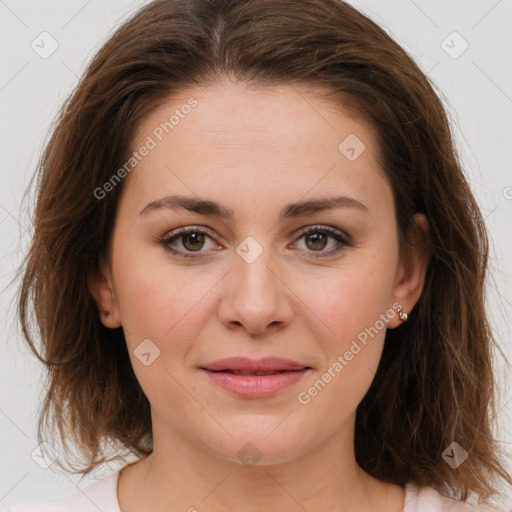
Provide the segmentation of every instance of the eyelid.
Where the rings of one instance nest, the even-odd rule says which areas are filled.
[[[295,232],[293,236],[297,237],[298,236],[302,236],[311,232],[322,231],[326,232],[332,235],[336,235],[344,239],[348,243],[350,242],[350,238],[348,234],[345,233],[339,229],[331,226],[319,224],[313,224],[315,225],[306,226],[302,228]]]
[[[166,237],[170,238],[181,234],[187,234],[193,232],[202,232],[207,234],[213,238],[218,236],[215,231],[210,228],[206,226],[200,225],[186,225],[188,226],[181,227],[170,231],[171,236],[164,235],[164,239]]]

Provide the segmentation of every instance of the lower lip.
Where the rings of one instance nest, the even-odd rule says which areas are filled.
[[[238,375],[222,372],[216,372],[200,369],[206,373],[213,382],[220,387],[238,396],[246,398],[262,398],[274,395],[285,388],[301,380],[310,369],[283,372],[270,375],[251,376],[245,375]]]

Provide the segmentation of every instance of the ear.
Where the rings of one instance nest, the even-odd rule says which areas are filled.
[[[89,290],[95,301],[99,312],[100,319],[103,325],[109,328],[116,328],[122,325],[120,319],[119,309],[112,281],[111,271],[105,263],[100,259],[99,268],[94,270],[89,277],[88,284]]]
[[[406,249],[406,253],[399,265],[396,274],[392,299],[393,309],[396,309],[398,302],[403,312],[409,314],[419,299],[422,292],[429,261],[429,224],[425,215],[419,213],[414,215],[413,220],[413,228],[409,231],[408,235],[411,246]],[[402,322],[397,314],[388,322],[388,328],[393,328],[399,326]]]

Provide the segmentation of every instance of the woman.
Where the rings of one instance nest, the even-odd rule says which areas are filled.
[[[491,434],[494,393],[491,347],[494,342],[483,303],[488,241],[482,216],[456,158],[446,114],[429,81],[405,51],[371,20],[340,0],[158,0],[147,5],[117,31],[95,57],[63,111],[40,164],[34,238],[25,265],[18,308],[26,339],[50,373],[50,385],[40,423],[40,441],[58,442],[48,436],[52,430],[67,448],[78,446],[84,459],[67,469],[86,474],[105,462],[133,452],[139,459],[73,497],[45,505],[47,510],[157,511],[162,510],[303,510],[412,511],[486,510],[501,481],[512,483]],[[29,329],[28,314],[33,304],[42,342],[40,355]],[[35,505],[11,510],[38,510]]]

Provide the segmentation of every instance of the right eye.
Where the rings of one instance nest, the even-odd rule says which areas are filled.
[[[169,233],[163,238],[158,241],[164,248],[166,250],[179,257],[188,258],[197,258],[202,257],[205,251],[200,250],[204,247],[206,239],[212,240],[209,231],[191,226],[189,227],[181,228]],[[182,248],[176,248],[175,245],[178,240]]]

